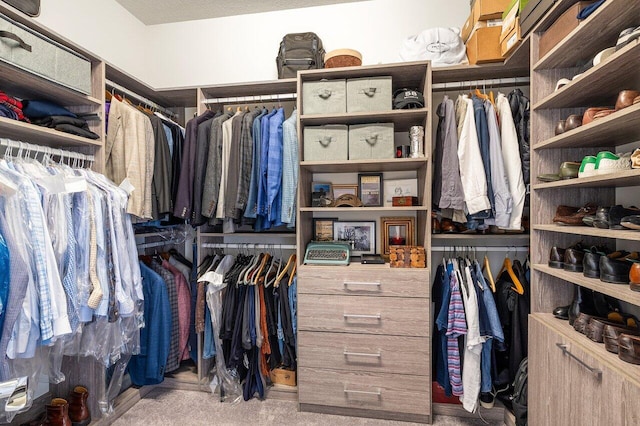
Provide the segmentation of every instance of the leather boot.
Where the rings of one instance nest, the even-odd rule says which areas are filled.
[[[91,421],[91,417],[87,402],[88,396],[89,394],[87,389],[83,386],[75,386],[69,396],[69,415],[73,426],[87,426]]]
[[[47,419],[46,424],[50,426],[72,426],[71,420],[68,415],[68,403],[65,399],[61,398],[53,398],[51,403],[46,405]]]

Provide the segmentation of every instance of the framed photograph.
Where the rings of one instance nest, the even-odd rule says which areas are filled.
[[[316,241],[334,241],[334,224],[339,218],[313,218],[314,239]]]
[[[382,173],[367,173],[363,174],[358,174],[358,189],[363,206],[368,207],[383,206],[383,196]]]
[[[312,182],[312,207],[327,207],[331,205],[334,199],[333,194],[333,188],[331,183],[327,182]]]
[[[336,241],[348,242],[351,246],[351,256],[360,256],[363,254],[374,254],[376,251],[376,221],[335,221],[333,225],[333,236]]]
[[[388,258],[391,246],[398,246],[415,245],[416,236],[415,235],[415,217],[381,217],[381,229],[382,253],[383,257]]]
[[[342,195],[348,194],[353,195],[357,197],[358,195],[358,184],[333,184],[333,192],[334,200],[338,199]]]
[[[392,179],[384,181],[384,207],[392,207],[392,197],[411,196],[418,197],[417,179],[413,178],[414,179]]]

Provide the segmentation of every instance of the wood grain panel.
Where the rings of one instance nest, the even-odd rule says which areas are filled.
[[[329,368],[339,370],[379,372],[402,374],[429,375],[428,360],[430,353],[430,339],[426,338],[390,336],[378,336],[338,333],[329,333],[300,331],[297,338],[298,350],[298,366],[306,367]]]
[[[427,269],[391,269],[388,264],[383,265],[366,265],[362,268],[349,268],[303,265],[298,269],[298,294],[307,294],[357,295],[386,296],[419,297],[424,298],[429,297],[429,274]]]
[[[419,125],[423,122],[427,116],[429,111],[424,107],[419,109],[407,109],[383,111],[351,112],[352,113],[302,115],[300,118],[301,125],[307,126],[314,125],[337,124],[357,124],[389,122],[394,123],[394,132],[404,132],[408,131],[410,126]]]
[[[350,408],[357,408],[376,411],[388,411],[426,415],[430,414],[430,393],[431,385],[428,376],[399,375],[365,372],[345,371],[300,367],[298,371],[299,377],[299,402],[313,404]]]
[[[414,159],[412,158],[396,158],[398,159],[378,160],[358,160],[336,161],[301,161],[300,167],[307,172],[314,173],[338,173],[361,172],[396,171],[409,171],[426,169],[427,159],[423,158]]]
[[[555,188],[565,188],[569,189],[578,188],[594,188],[603,187],[601,188],[612,187],[619,188],[623,187],[636,186],[640,185],[640,169],[632,169],[624,171],[602,175],[563,180],[553,182],[534,184],[532,189],[537,190]]]
[[[367,296],[335,296],[299,294],[298,299],[298,330],[303,331],[323,331],[388,335],[416,336],[425,337],[429,336],[429,314],[428,303],[425,299],[407,298],[386,298]]]

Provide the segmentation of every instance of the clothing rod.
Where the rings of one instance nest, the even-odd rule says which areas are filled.
[[[72,151],[31,144],[29,143],[2,138],[0,141],[0,146],[4,146],[13,149],[13,148],[30,152],[42,153],[63,158],[68,158],[86,161],[93,162],[95,158],[94,155],[84,154]]]
[[[206,248],[219,248],[242,249],[275,249],[294,250],[298,247],[296,245],[286,244],[275,244],[253,243],[249,243],[245,244],[241,243],[205,243],[200,246]]]
[[[445,89],[468,88],[499,86],[521,85],[530,84],[530,77],[515,77],[513,78],[502,78],[494,79],[476,80],[458,81],[446,83],[440,83],[432,84],[432,90]]]
[[[140,249],[144,249],[163,246],[179,244],[177,242],[173,241],[167,241],[163,240],[163,241],[150,242],[150,243],[137,244],[137,247],[140,251]]]
[[[285,94],[263,95],[255,95],[239,97],[215,98],[209,98],[202,101],[203,104],[219,104],[242,103],[258,103],[268,101],[280,101],[293,100],[297,99],[297,93],[283,93]]]
[[[107,79],[106,81],[106,85],[128,96],[132,97],[141,102],[162,112],[175,118],[178,115],[173,112],[162,106],[161,106],[145,97],[141,96],[134,92]]]
[[[457,250],[462,251],[480,251],[503,252],[529,252],[529,246],[524,247],[520,246],[518,247],[505,247],[477,246],[432,246],[430,251],[436,252],[453,251]]]

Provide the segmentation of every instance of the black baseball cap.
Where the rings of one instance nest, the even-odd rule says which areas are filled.
[[[394,96],[393,105],[394,109],[401,109],[420,108],[424,108],[424,97],[422,93],[416,90],[405,88],[394,91]]]

